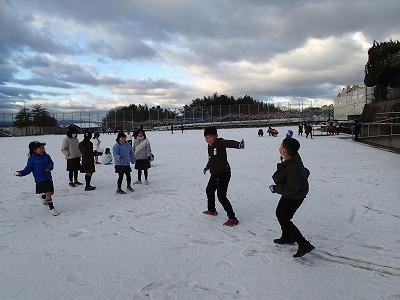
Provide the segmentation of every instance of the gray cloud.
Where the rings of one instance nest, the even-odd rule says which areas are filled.
[[[40,100],[58,110],[75,108],[100,107],[104,108],[136,102],[167,106],[189,105],[191,99],[218,93],[239,97],[247,94],[260,99],[282,99],[295,102],[309,99],[321,103],[332,101],[343,86],[362,82],[368,49],[374,40],[400,39],[398,0],[346,1],[342,0],[302,1],[221,0],[131,1],[86,1],[0,0],[0,96],[5,98],[21,95],[30,101]],[[24,93],[15,93],[23,87],[28,87]],[[157,72],[161,69],[165,70],[161,76]],[[180,75],[168,70],[179,70]]]

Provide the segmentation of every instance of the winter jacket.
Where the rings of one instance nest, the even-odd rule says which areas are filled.
[[[135,157],[132,148],[128,142],[122,143],[122,144],[118,142],[113,146],[112,152],[113,150],[114,164],[117,165],[130,165],[130,163],[134,164],[135,162]]]
[[[61,151],[64,155],[66,159],[71,159],[81,157],[82,155],[79,149],[79,141],[77,137],[71,138],[73,137],[65,137],[64,139],[61,147]]]
[[[82,154],[82,165],[90,165],[94,164],[94,159],[93,144],[90,140],[84,139],[83,141],[79,143],[79,149]]]
[[[276,185],[275,187],[275,191],[283,196],[283,197],[296,200],[305,198],[307,194],[309,189],[308,178],[310,174],[309,170],[305,168],[302,162],[300,155],[298,153],[282,163],[277,163],[277,170],[272,177]]]
[[[52,176],[50,171],[46,171],[46,169],[53,170],[54,166],[54,163],[51,158],[47,153],[42,154],[44,155],[39,155],[35,153],[32,153],[30,157],[28,158],[27,165],[21,172],[21,176],[25,176],[30,174],[32,172],[34,177],[35,183],[43,182],[45,181],[52,180]]]
[[[113,159],[112,155],[111,154],[111,153],[107,154],[103,154],[101,157],[101,163],[106,165],[107,164],[111,163]]]
[[[213,145],[208,145],[208,153],[209,159],[206,168],[210,170],[211,175],[223,173],[229,171],[230,171],[230,166],[227,160],[227,155],[226,148],[235,148],[239,149],[239,142],[232,140],[225,140],[221,138],[217,138],[212,144]]]
[[[148,139],[144,137],[139,137],[134,140],[133,148],[135,159],[140,160],[144,159],[148,159],[150,158],[152,153],[150,143]]]

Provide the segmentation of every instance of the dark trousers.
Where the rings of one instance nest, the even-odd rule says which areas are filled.
[[[226,194],[231,176],[231,172],[230,171],[219,174],[211,175],[208,184],[206,188],[206,192],[208,201],[208,211],[216,211],[215,202],[215,191],[217,191],[217,196],[219,201],[223,207],[226,212],[229,219],[236,219],[235,214]]]
[[[125,172],[127,173],[118,173],[117,188],[117,189],[121,189],[122,187],[122,183],[124,174],[126,175],[127,185],[127,187],[131,187],[131,173],[129,172]]]
[[[303,236],[299,230],[294,224],[291,220],[297,210],[302,204],[304,199],[299,199],[297,200],[281,197],[276,210],[276,215],[282,230],[282,237],[285,238],[294,240],[299,246],[307,244],[307,240]]]

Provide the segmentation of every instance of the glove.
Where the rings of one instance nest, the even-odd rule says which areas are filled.
[[[243,138],[239,144],[239,149],[244,149],[245,147]]]
[[[16,176],[21,176],[21,171],[17,171],[13,174]]]
[[[206,173],[209,169],[208,167],[207,167],[206,166],[203,170],[204,176]]]
[[[124,161],[124,157],[119,157],[118,162],[120,162]]]
[[[150,155],[147,159],[150,161],[151,161],[151,157]]]
[[[275,187],[277,186],[275,185],[270,185],[269,188],[270,189],[272,193],[276,193]]]

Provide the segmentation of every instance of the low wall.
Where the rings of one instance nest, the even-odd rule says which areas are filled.
[[[362,141],[368,143],[382,146],[392,148],[399,150],[400,150],[400,135],[393,135],[391,136],[385,136],[373,137],[361,138]]]

